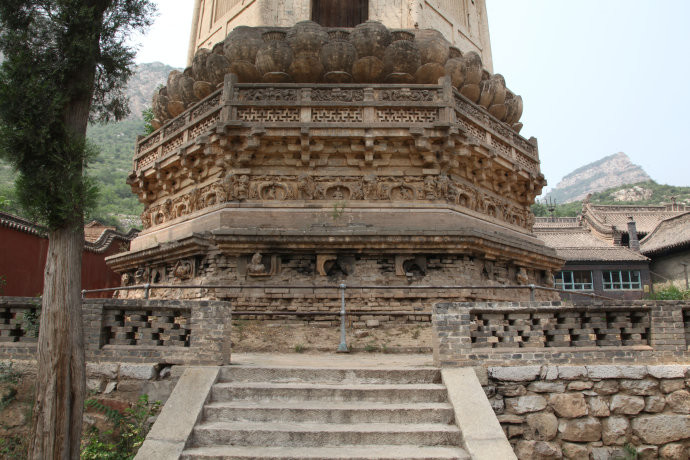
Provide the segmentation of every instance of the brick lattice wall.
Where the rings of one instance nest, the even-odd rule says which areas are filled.
[[[615,301],[583,306],[563,305],[559,302],[521,302],[515,303],[467,302],[435,304],[433,317],[435,361],[441,365],[459,366],[466,365],[502,365],[550,362],[559,364],[608,362],[643,363],[677,362],[688,357],[687,347],[690,336],[690,303],[679,301]]]

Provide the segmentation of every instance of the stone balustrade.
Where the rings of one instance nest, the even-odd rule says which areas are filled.
[[[433,323],[435,330],[435,361],[443,366],[484,365],[517,365],[549,363],[559,364],[608,363],[668,363],[687,359],[690,334],[690,304],[686,302],[666,301],[635,301],[631,302],[611,302],[582,306],[563,305],[559,302],[478,303],[442,303],[434,306]]]

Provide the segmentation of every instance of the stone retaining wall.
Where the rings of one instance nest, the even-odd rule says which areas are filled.
[[[151,363],[170,364],[230,364],[230,337],[231,311],[229,303],[219,301],[88,299],[83,303],[83,313],[86,359],[91,362]],[[29,360],[34,358],[36,347],[37,323],[32,323],[40,312],[38,300],[31,298],[0,297],[0,359]]]
[[[479,362],[486,365],[564,364],[620,363],[649,364],[684,362],[688,357],[688,341],[690,326],[690,303],[681,301],[618,301],[586,305],[563,305],[559,302],[492,303],[484,302],[443,303],[435,305],[433,317],[435,363],[445,366],[475,365]]]
[[[546,366],[490,367],[483,385],[497,416],[519,459],[589,459],[639,458],[626,456],[625,447],[634,448],[640,459],[690,459],[690,365],[668,365],[632,366],[618,365]]]

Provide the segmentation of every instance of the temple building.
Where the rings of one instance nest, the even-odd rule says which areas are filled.
[[[248,308],[318,308],[332,293],[286,291],[273,303],[269,286],[382,286],[376,295],[360,290],[361,302],[389,305],[387,298],[399,299],[391,308],[408,312],[427,310],[439,299],[528,299],[530,285],[550,287],[563,260],[532,233],[534,217],[529,207],[546,183],[540,171],[537,140],[520,137],[522,99],[508,88],[503,77],[492,72],[484,1],[397,2],[398,9],[383,1],[356,2],[306,1],[271,2],[255,1],[196,2],[191,65],[182,72],[172,71],[166,85],[153,96],[155,133],[138,140],[129,182],[145,207],[142,232],[132,243],[130,251],[107,259],[126,285],[144,284],[210,286],[196,290],[152,289],[152,297],[232,299]],[[264,300],[250,299],[235,288],[252,285]],[[460,286],[468,289],[412,290],[419,286]],[[554,293],[537,291],[538,299],[552,299]],[[526,289],[502,289],[519,284]]]

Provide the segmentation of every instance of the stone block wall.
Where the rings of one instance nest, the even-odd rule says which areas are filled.
[[[559,302],[494,303],[480,302],[435,304],[433,317],[435,362],[443,366],[482,365],[520,365],[549,363],[553,364],[642,363],[648,364],[682,362],[688,358],[688,341],[690,326],[690,303],[678,301],[618,301],[588,305],[563,305]]]
[[[599,459],[634,458],[626,455],[625,448],[634,449],[639,455],[638,459],[690,459],[690,365],[605,365],[563,366],[543,365],[545,366],[489,367],[484,386],[485,391],[503,428],[519,459]]]
[[[230,360],[231,309],[229,302],[217,301],[88,299],[83,302],[83,314],[86,356],[87,362],[156,363],[160,365],[175,364],[228,364]],[[31,318],[36,318],[40,306],[34,298],[0,297],[0,359],[31,360],[35,356],[38,329],[37,324],[32,324]]]

